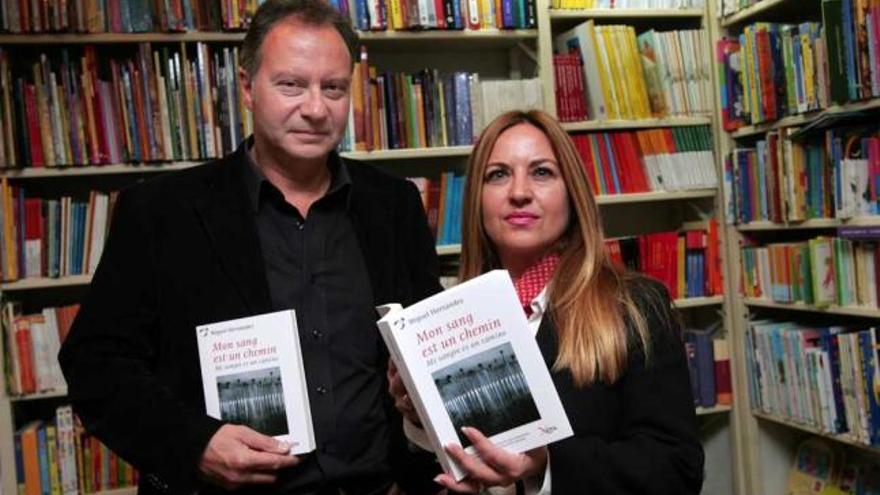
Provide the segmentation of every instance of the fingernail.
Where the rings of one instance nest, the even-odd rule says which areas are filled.
[[[433,480],[434,482],[439,484],[441,479],[441,476],[439,475],[433,478]]]
[[[278,441],[278,449],[284,452],[289,452],[291,448],[291,444],[289,442],[285,441]]]

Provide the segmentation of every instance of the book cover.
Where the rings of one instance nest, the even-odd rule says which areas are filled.
[[[509,275],[506,271],[495,270],[403,309],[394,304],[379,309],[386,312],[377,324],[425,427],[431,443],[444,470],[459,480],[466,474],[446,453],[442,446],[459,442],[469,454],[475,451],[460,430],[464,425],[477,428],[496,445],[514,452],[522,452],[571,436],[572,430],[555,389],[545,362],[525,318]]]
[[[294,310],[288,310],[197,326],[196,330],[207,415],[231,423],[247,425],[255,430],[291,444],[291,454],[301,454],[314,450],[315,442],[295,314]]]

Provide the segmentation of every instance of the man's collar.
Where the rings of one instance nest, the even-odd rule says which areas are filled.
[[[254,212],[258,212],[262,190],[266,188],[278,189],[265,177],[262,171],[253,159],[251,153],[254,138],[251,134],[242,144],[245,164],[244,178],[249,204]],[[350,190],[351,178],[346,165],[335,149],[328,155],[327,165],[331,174],[331,181],[330,186],[324,196],[330,196],[339,193],[344,195],[346,209],[350,208],[351,198]]]

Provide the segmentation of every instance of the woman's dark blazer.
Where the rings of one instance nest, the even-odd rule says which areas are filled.
[[[629,284],[634,300],[645,317],[652,339],[648,363],[644,351],[630,344],[629,364],[622,378],[612,385],[596,384],[578,388],[567,370],[552,372],[552,377],[574,431],[574,436],[549,446],[552,488],[553,495],[660,494],[698,494],[702,483],[704,454],[698,438],[697,423],[680,329],[672,315],[668,291],[658,283],[642,277]],[[557,356],[558,342],[555,323],[545,315],[536,337],[547,365],[551,368]]]

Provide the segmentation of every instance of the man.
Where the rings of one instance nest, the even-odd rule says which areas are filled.
[[[416,189],[405,180],[392,178],[366,165],[348,165],[334,151],[347,122],[356,37],[347,21],[321,0],[269,0],[258,9],[243,46],[241,80],[244,102],[253,115],[254,135],[234,153],[220,160],[136,186],[120,195],[104,254],[87,297],[60,355],[71,398],[86,428],[141,471],[140,493],[211,493],[221,488],[299,494],[384,495],[392,485],[392,473],[406,475],[397,480],[410,494],[437,491],[430,480],[436,465],[414,462],[399,431],[400,420],[386,394],[385,371],[387,355],[376,328],[374,304],[395,301],[409,304],[438,291],[436,253]],[[287,455],[287,446],[244,426],[224,424],[205,415],[195,331],[197,325],[292,308],[296,310],[317,445],[315,453],[297,457]]]

